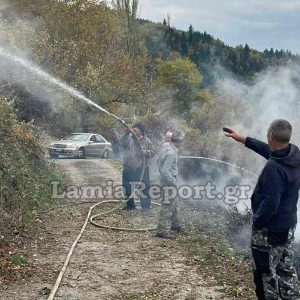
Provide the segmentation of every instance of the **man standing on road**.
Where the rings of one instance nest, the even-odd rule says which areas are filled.
[[[127,201],[126,210],[131,210],[135,209],[133,190],[132,189],[133,183],[141,182],[144,186],[141,188],[143,195],[139,195],[140,199],[141,206],[143,211],[146,212],[150,209],[151,205],[151,199],[149,196],[150,181],[149,166],[149,160],[155,155],[155,151],[154,147],[152,143],[145,135],[145,129],[142,123],[136,123],[131,130],[128,130],[122,138],[120,142],[122,148],[123,164],[123,185],[125,189],[125,194]],[[143,172],[143,155],[145,163]],[[137,137],[133,139],[133,133]],[[141,179],[142,172],[144,177]]]
[[[298,194],[300,186],[300,153],[298,147],[289,143],[292,132],[292,127],[288,121],[280,119],[272,122],[267,133],[268,144],[250,137],[244,137],[238,132],[232,129],[225,128],[226,136],[230,137],[239,142],[243,143],[248,148],[254,151],[268,160],[260,175],[251,199],[251,203],[253,214],[253,226],[252,231],[251,246],[254,263],[254,282],[256,286],[256,294],[258,299],[264,299],[271,300],[280,298],[283,299],[300,299],[297,274],[293,264],[294,252],[292,246],[297,219],[297,210]]]
[[[171,223],[171,230],[179,233],[182,229],[179,219],[178,212],[178,200],[175,194],[173,196],[169,194],[173,190],[177,192],[176,188],[177,182],[178,170],[178,166],[177,162],[178,158],[178,149],[177,149],[183,140],[183,133],[176,131],[172,133],[171,141],[168,143],[164,143],[158,158],[158,166],[160,174],[160,182],[161,188],[163,195],[161,205],[161,209],[159,217],[158,226],[156,237],[163,238],[173,238],[173,236],[168,234],[167,230],[167,226]]]
[[[114,158],[119,159],[120,157],[120,136],[116,129],[117,128],[112,128],[112,148],[114,156]]]

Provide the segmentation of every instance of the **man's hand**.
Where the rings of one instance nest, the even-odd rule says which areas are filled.
[[[239,132],[231,128],[225,127],[223,127],[223,131],[225,132],[225,136],[230,137],[237,141],[242,143],[245,144],[246,138],[247,137],[242,136]]]
[[[131,134],[135,135],[132,129],[133,128],[127,127],[125,133],[127,135]]]

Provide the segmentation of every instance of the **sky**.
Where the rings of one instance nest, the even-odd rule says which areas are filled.
[[[289,50],[296,54],[300,54],[300,0],[140,0],[139,17],[157,22],[161,22],[170,14],[171,25],[179,29],[187,30],[191,23],[196,31],[206,32],[223,41],[228,45],[233,46],[247,43],[251,48],[262,50],[269,48]]]

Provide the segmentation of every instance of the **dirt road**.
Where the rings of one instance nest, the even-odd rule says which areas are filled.
[[[155,238],[153,233],[126,233],[99,229],[89,224],[86,231],[76,249],[69,266],[55,299],[69,300],[138,299],[225,299],[216,289],[207,287],[197,273],[197,266],[190,262],[177,240],[167,241]],[[45,230],[38,235],[24,251],[36,270],[31,278],[25,280],[0,287],[2,300],[35,299],[45,299],[48,297],[41,295],[41,290],[45,287],[51,288],[70,248],[82,225],[86,216],[89,204],[57,208],[41,218]],[[69,184],[82,186],[87,184],[92,185],[102,184],[108,180],[120,181],[121,175],[121,167],[116,161],[93,159],[80,160],[70,159],[60,159],[56,161],[66,173],[69,179]],[[144,215],[141,211],[129,212],[120,211],[114,214],[106,216],[104,222],[108,224],[118,224],[124,226],[156,226],[158,208],[154,208],[150,215]],[[62,199],[59,204],[69,203],[70,200]],[[76,203],[83,200],[77,199],[70,202]]]

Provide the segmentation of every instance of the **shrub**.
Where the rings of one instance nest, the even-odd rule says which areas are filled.
[[[18,121],[14,113],[13,107],[4,99],[0,99],[0,137],[1,135],[0,145],[0,236],[5,237],[1,240],[7,240],[12,235],[14,231],[21,231],[35,216],[38,210],[51,200],[51,180],[56,176],[56,172],[48,163],[45,157],[43,150],[37,142],[33,125],[23,123]]]

